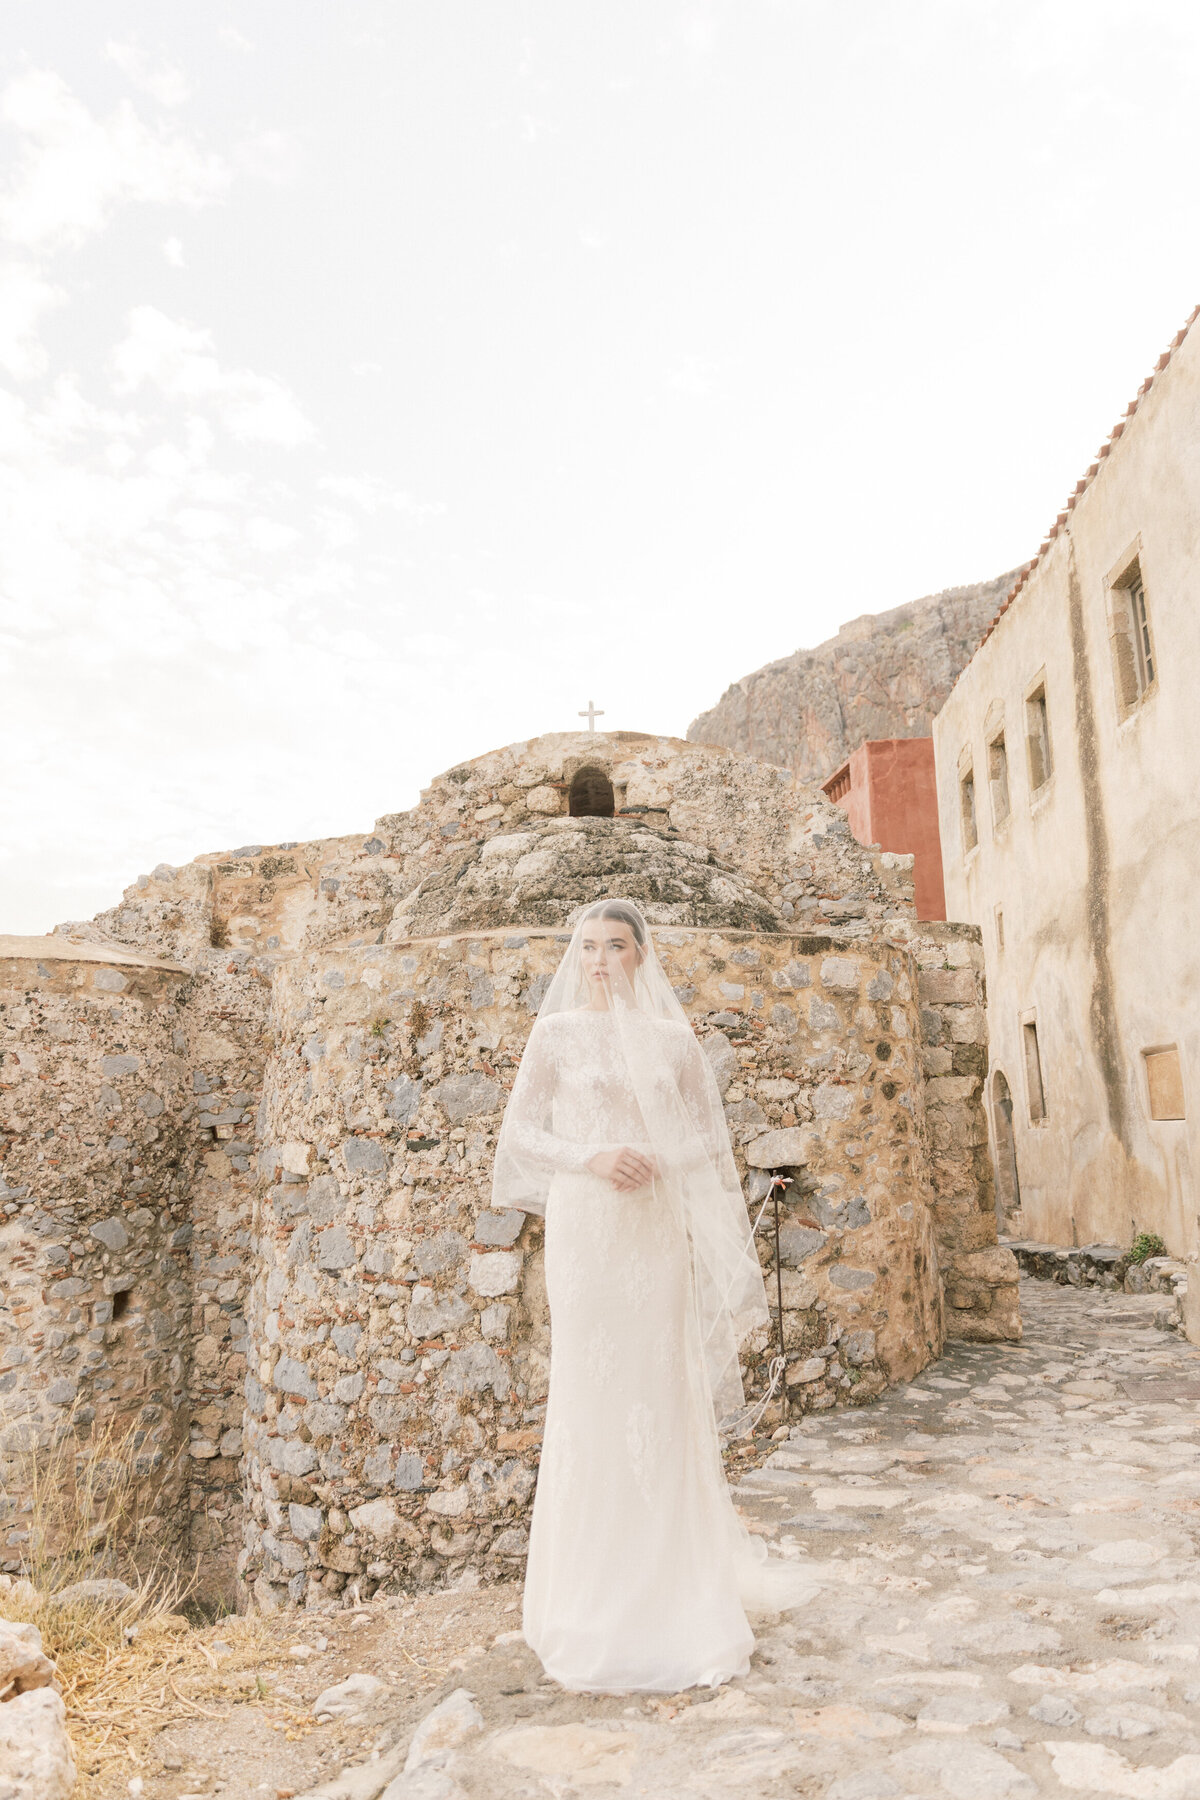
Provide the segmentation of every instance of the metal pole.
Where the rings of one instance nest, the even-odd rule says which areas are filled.
[[[780,1356],[786,1367],[786,1349],[784,1335],[784,1315],[782,1291],[782,1268],[780,1248],[780,1229],[779,1202],[780,1190],[790,1184],[790,1179],[775,1174],[772,1181],[777,1295],[777,1310]],[[787,1408],[786,1380],[781,1380],[781,1397],[782,1409],[786,1416]]]

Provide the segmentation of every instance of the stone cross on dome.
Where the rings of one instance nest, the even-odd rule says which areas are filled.
[[[588,732],[595,733],[595,718],[604,716],[603,709],[595,709],[593,701],[589,699],[586,711],[580,711],[578,716],[588,718]]]

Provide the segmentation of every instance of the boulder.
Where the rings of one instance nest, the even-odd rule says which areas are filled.
[[[53,1605],[70,1606],[90,1605],[96,1607],[116,1607],[135,1597],[135,1590],[117,1578],[95,1578],[81,1580],[67,1586],[49,1597]]]
[[[59,1694],[47,1685],[26,1691],[0,1705],[0,1792],[9,1800],[67,1800],[75,1785],[76,1771],[66,1726],[65,1706]]]
[[[24,1692],[50,1686],[54,1679],[55,1665],[43,1652],[41,1636],[36,1627],[28,1623],[16,1623],[0,1619],[0,1699],[9,1699]]]
[[[411,1741],[404,1767],[405,1773],[410,1773],[422,1765],[440,1757],[483,1729],[484,1721],[471,1692],[459,1687],[423,1718],[418,1725]]]
[[[341,1682],[323,1691],[313,1704],[313,1716],[318,1719],[348,1717],[358,1714],[375,1699],[387,1691],[386,1683],[370,1673],[356,1671]]]

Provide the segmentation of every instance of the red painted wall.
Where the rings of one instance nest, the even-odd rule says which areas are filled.
[[[859,747],[824,787],[847,814],[854,837],[864,845],[877,844],[884,850],[913,854],[916,910],[919,920],[940,920],[946,917],[939,828],[933,739],[929,737],[870,740]],[[839,795],[835,790],[844,786],[846,770],[850,780],[849,790]]]

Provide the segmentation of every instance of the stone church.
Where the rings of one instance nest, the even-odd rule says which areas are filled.
[[[158,1551],[200,1561],[206,1594],[263,1607],[331,1608],[376,1588],[479,1582],[520,1571],[545,1403],[549,1346],[538,1220],[490,1207],[491,1160],[501,1114],[529,1028],[580,906],[613,893],[636,898],[717,1077],[753,1214],[776,1171],[789,1179],[777,1243],[770,1215],[758,1235],[779,1316],[746,1358],[747,1393],[760,1396],[781,1332],[787,1375],[765,1421],[867,1402],[938,1356],[945,1337],[1019,1337],[1015,1261],[999,1244],[982,1096],[988,1056],[979,930],[915,919],[910,859],[859,846],[841,809],[779,767],[703,744],[614,732],[544,737],[490,753],[439,775],[412,811],[384,816],[367,837],[243,847],[140,877],[113,910],[44,938],[0,938],[0,1518],[3,1567],[18,1567],[26,1544],[29,1458],[70,1433],[85,1458],[108,1426],[128,1435]]]

